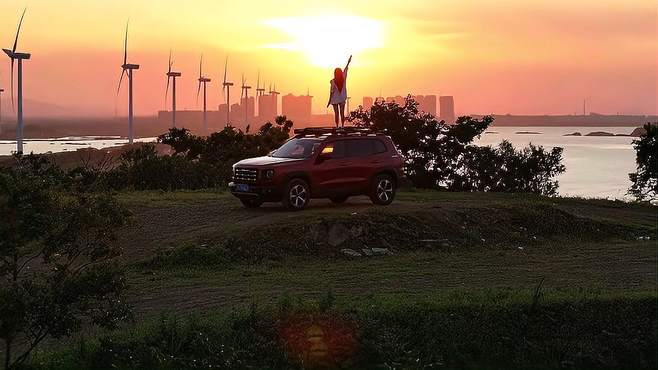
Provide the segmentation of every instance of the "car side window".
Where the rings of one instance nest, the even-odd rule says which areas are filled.
[[[374,154],[379,154],[387,152],[387,148],[385,144],[381,141],[377,139],[371,139],[373,152],[371,153]]]
[[[363,157],[371,155],[373,153],[371,140],[365,139],[353,139],[348,141],[347,142],[347,152],[349,157]]]
[[[346,143],[344,140],[339,140],[328,145],[333,145],[333,152],[331,156],[332,158],[337,159],[344,158],[347,156],[347,152]]]

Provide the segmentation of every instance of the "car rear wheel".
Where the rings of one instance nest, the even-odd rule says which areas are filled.
[[[308,185],[304,180],[300,179],[293,179],[287,184],[285,192],[283,198],[282,203],[285,208],[296,211],[304,209],[310,201],[310,189]]]
[[[263,201],[256,199],[240,199],[241,203],[247,208],[259,208],[263,203]]]
[[[392,203],[395,197],[396,191],[396,186],[395,182],[391,176],[383,174],[385,175],[379,175],[374,178],[371,184],[370,198],[373,203],[379,205],[388,205]]]
[[[345,202],[349,198],[346,196],[337,196],[335,197],[331,197],[330,199],[332,203],[337,204],[341,204]]]

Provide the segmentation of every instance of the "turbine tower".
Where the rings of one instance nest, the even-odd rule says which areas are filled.
[[[12,50],[6,49],[3,50],[11,60],[11,92],[12,108],[14,105],[13,89],[14,67],[15,61],[18,61],[17,78],[17,154],[23,154],[23,98],[22,63],[23,60],[29,60],[31,56],[29,53],[16,52],[20,32],[26,9],[24,9],[20,19]]]
[[[270,89],[269,94],[272,95],[275,103],[275,115],[278,115],[278,95],[281,94],[277,91],[276,86],[276,84],[274,84],[274,88],[272,90],[271,86]]]
[[[201,55],[199,71],[198,85],[197,96],[197,102],[198,104],[199,95],[203,84],[203,123],[204,133],[208,134],[207,113],[207,91],[206,84],[212,81],[211,79],[203,76],[203,55]]]
[[[242,75],[241,96],[241,103],[243,98],[244,98],[245,110],[245,124],[249,125],[248,120],[248,116],[249,98],[248,94],[249,90],[253,87],[246,85],[246,80],[244,76],[245,75]]]
[[[4,91],[4,89],[0,88],[0,125],[2,122],[2,94]],[[1,132],[1,128],[0,126],[0,130]]]
[[[132,144],[134,140],[133,127],[133,71],[138,70],[140,66],[137,64],[129,64],[127,61],[128,53],[127,55],[128,43],[128,30],[129,22],[127,22],[124,43],[124,56],[123,63],[121,67],[122,71],[118,87],[117,94],[118,95],[120,91],[124,75],[128,76],[129,91],[128,112],[128,116],[129,132],[128,136],[129,144]]]
[[[173,65],[172,56],[171,50],[170,50],[168,67],[167,78],[166,92],[165,97],[165,101],[167,100],[170,82],[171,79],[172,83],[172,124],[173,128],[176,128],[176,111],[177,113],[176,104],[176,79],[182,75],[180,72],[176,72],[172,70]]]
[[[234,84],[234,83],[228,81],[227,76],[227,71],[228,55],[226,58],[225,64],[224,77],[222,86],[223,92],[225,92],[227,108],[227,114],[226,127],[230,126],[230,88],[235,85]]]
[[[259,107],[259,111],[258,113],[260,117],[261,111],[260,113],[260,108],[259,103],[258,105],[260,99],[264,94],[266,90],[263,84],[263,87],[260,86],[260,71],[259,69],[258,74],[256,90],[256,94],[255,105]]]
[[[258,97],[263,96],[266,90],[265,88],[260,86],[260,72],[259,70],[258,75],[256,91],[256,96]]]

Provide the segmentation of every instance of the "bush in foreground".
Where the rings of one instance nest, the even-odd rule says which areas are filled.
[[[333,296],[328,296],[316,306],[299,306],[283,300],[278,310],[251,310],[229,314],[215,314],[204,318],[165,316],[149,324],[79,342],[59,351],[42,354],[32,365],[32,369],[60,369],[73,368],[96,369],[199,369],[203,368],[236,369],[250,368],[289,369],[309,368],[410,369],[442,368],[447,369],[477,368],[482,369],[647,369],[656,367],[656,297],[627,297],[623,299],[586,298],[574,299],[543,299],[538,296],[521,298],[502,293],[488,298],[470,296],[417,304],[387,302],[343,309],[333,308]]]
[[[0,338],[4,343],[4,369],[12,369],[25,362],[32,351],[48,338],[62,338],[70,335],[79,329],[83,322],[108,327],[127,317],[128,309],[119,299],[125,285],[120,270],[111,261],[121,252],[112,244],[116,229],[125,224],[127,214],[114,198],[99,194],[90,195],[74,192],[62,193],[62,172],[35,157],[19,158],[16,167],[0,170],[0,281]]]

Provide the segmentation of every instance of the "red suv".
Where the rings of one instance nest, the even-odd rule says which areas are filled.
[[[294,210],[301,210],[307,206],[311,198],[328,198],[335,203],[344,203],[350,196],[368,195],[374,204],[389,205],[394,199],[397,187],[404,177],[403,172],[404,159],[388,136],[365,129],[351,128],[308,128],[295,131],[295,136],[278,149],[272,152],[267,156],[242,160],[233,166],[233,181],[229,183],[230,190],[246,207],[253,208],[258,207],[265,202],[282,202],[285,207]]]

